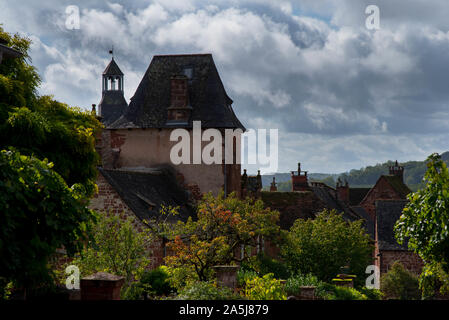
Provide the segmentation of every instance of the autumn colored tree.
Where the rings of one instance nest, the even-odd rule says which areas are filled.
[[[172,269],[176,269],[187,278],[192,277],[204,281],[208,280],[213,273],[212,266],[222,264],[229,264],[248,259],[248,253],[244,254],[243,259],[238,253],[241,247],[254,248],[258,245],[258,238],[275,239],[279,234],[280,230],[278,224],[279,212],[264,208],[262,200],[252,200],[248,198],[244,200],[239,199],[232,193],[225,198],[222,192],[215,198],[211,193],[207,193],[198,205],[197,220],[190,218],[184,223],[179,221],[173,239],[166,245],[174,253],[166,258],[166,264]]]

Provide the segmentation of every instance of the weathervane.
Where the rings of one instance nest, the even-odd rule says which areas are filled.
[[[109,54],[113,55],[112,56],[112,60],[114,56],[113,53],[113,44],[111,50],[109,50]]]

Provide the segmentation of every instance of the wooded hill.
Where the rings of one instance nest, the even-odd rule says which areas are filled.
[[[368,166],[364,168],[351,170],[348,172],[337,174],[313,173],[309,174],[309,179],[312,181],[321,181],[334,188],[336,181],[339,176],[343,181],[346,179],[351,187],[370,187],[375,184],[380,175],[389,174],[389,167],[393,165],[395,162],[390,160],[384,163],[377,164],[373,166]],[[426,165],[425,161],[409,161],[404,163],[400,163],[400,165],[404,166],[404,181],[413,192],[417,190],[424,185],[422,180],[426,169]],[[272,179],[275,175],[278,188],[278,191],[291,191],[291,182],[290,173],[277,173],[274,175],[262,175],[263,190],[269,190]],[[443,160],[449,165],[449,151],[441,154]]]

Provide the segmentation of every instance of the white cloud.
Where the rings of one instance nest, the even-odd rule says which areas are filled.
[[[109,59],[107,52],[113,44],[117,60],[125,76],[125,96],[129,101],[154,54],[211,52],[228,93],[235,100],[236,111],[245,125],[282,129],[286,141],[279,146],[283,158],[279,166],[284,170],[302,158],[307,159],[314,171],[326,171],[318,166],[334,171],[395,158],[406,160],[426,157],[427,153],[443,148],[449,128],[447,74],[445,66],[449,65],[449,23],[445,14],[449,6],[446,1],[434,0],[425,4],[421,1],[377,1],[381,11],[381,30],[372,33],[364,28],[366,1],[338,0],[306,1],[233,0],[227,1],[173,0],[135,1],[128,3],[112,0],[78,4],[81,11],[81,30],[69,31],[64,28],[64,3],[51,0],[42,4],[30,1],[16,2],[5,0],[0,5],[0,18],[8,31],[19,31],[33,38],[32,58],[43,78],[41,92],[54,94],[58,100],[89,108],[90,104],[100,102],[101,74]]]

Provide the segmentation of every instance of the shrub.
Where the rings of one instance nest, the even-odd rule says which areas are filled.
[[[251,270],[240,268],[237,273],[237,282],[239,287],[243,287],[245,284],[247,280],[251,280],[258,277],[259,276],[258,273],[253,270]]]
[[[316,276],[315,276],[311,274],[306,274],[308,275],[298,275],[291,277],[287,279],[285,287],[285,291],[290,295],[299,295],[300,293],[300,287],[303,286],[316,286],[316,287],[321,283]]]
[[[299,273],[304,274],[311,273],[317,276],[321,281],[330,281],[335,275],[339,273],[342,266],[349,265],[351,274],[357,275],[356,282],[360,282],[366,277],[365,273],[366,265],[370,265],[372,250],[371,239],[366,233],[361,220],[353,222],[348,222],[344,220],[341,214],[337,214],[337,212],[324,210],[314,219],[297,219],[286,236],[286,245],[281,248],[282,257],[292,273]]]
[[[144,291],[145,291],[143,286],[141,286],[139,282],[132,282],[129,286],[124,286],[120,293],[121,295],[121,299],[124,300],[141,300],[143,299]]]
[[[285,263],[270,257],[264,254],[259,254],[250,260],[250,264],[255,271],[260,275],[264,275],[269,273],[273,273],[274,278],[281,279],[286,279],[291,275]]]
[[[384,294],[387,299],[414,300],[421,299],[421,295],[419,289],[419,284],[418,277],[413,274],[405,269],[401,263],[395,262],[391,268],[388,272],[381,280],[381,290]]]
[[[382,292],[380,290],[376,289],[371,289],[364,287],[358,290],[363,294],[370,300],[381,300],[383,296]]]
[[[216,284],[211,282],[198,281],[188,285],[180,291],[179,295],[174,299],[179,300],[234,300],[241,299],[240,295],[234,294],[232,290],[226,287],[217,287]]]
[[[134,227],[135,218],[131,216],[122,219],[119,215],[99,213],[97,223],[93,226],[94,236],[81,253],[72,263],[80,268],[81,277],[101,271],[125,277],[125,283],[122,289],[123,297],[121,298],[134,296],[138,286],[134,281],[139,281],[150,261],[147,246],[151,239],[149,235],[146,231],[139,231]],[[135,287],[129,289],[134,293],[127,292],[127,287],[131,285]]]
[[[428,300],[433,299],[439,294],[449,294],[449,274],[445,272],[440,263],[427,263],[424,267],[421,274],[419,278],[419,286],[422,293],[422,299]]]
[[[286,300],[287,297],[282,284],[281,281],[274,278],[272,273],[270,273],[265,275],[261,278],[257,277],[253,279],[247,279],[245,286],[245,295],[248,299],[253,300]]]
[[[174,290],[170,284],[168,280],[169,274],[166,266],[161,266],[157,268],[149,271],[145,271],[141,278],[140,283],[141,287],[143,288],[145,293],[149,294],[160,295],[169,295]]]
[[[320,283],[317,287],[315,294],[320,297],[324,298],[326,300],[367,300],[367,296],[353,288],[336,286],[331,284],[324,283]]]

